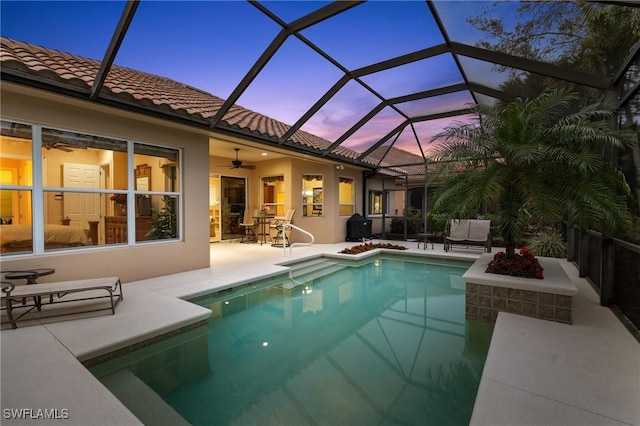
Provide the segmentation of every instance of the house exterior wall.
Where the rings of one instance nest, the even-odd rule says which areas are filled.
[[[304,160],[294,159],[292,163],[292,177],[291,181],[292,207],[296,209],[296,213],[294,217],[294,224],[299,227],[315,235],[315,243],[333,243],[344,242],[346,238],[346,223],[350,216],[339,216],[339,202],[338,193],[339,177],[349,177],[355,179],[355,212],[363,214],[361,199],[362,183],[362,174],[360,170],[347,167],[339,171],[334,165],[313,162]],[[306,217],[302,216],[302,178],[304,174],[323,174],[323,215],[318,217],[314,216]],[[292,242],[299,242],[308,241],[308,237],[293,229],[292,236]]]
[[[394,217],[402,217],[404,210],[404,189],[396,187],[395,178],[383,178],[373,177],[366,180],[366,192],[365,196],[367,204],[365,210],[367,214],[370,210],[369,201],[369,193],[373,191],[383,192],[387,195],[385,197],[386,205],[383,206],[385,211],[384,218],[382,214],[373,215],[369,214],[365,216],[372,221],[372,232],[375,234],[389,233],[391,229],[391,222]]]
[[[247,208],[251,211],[259,209],[262,201],[261,196],[261,178],[267,176],[284,175],[285,210],[292,209],[296,210],[293,220],[293,224],[314,235],[316,244],[344,242],[346,235],[346,223],[350,216],[339,216],[339,177],[353,178],[355,185],[355,211],[363,215],[362,204],[362,169],[346,167],[337,170],[334,164],[328,164],[291,157],[262,161],[255,163],[256,168],[252,170],[244,169],[231,169],[219,165],[229,163],[229,159],[211,156],[209,161],[211,168],[209,173],[229,176],[246,177],[248,189],[247,194]],[[323,216],[303,217],[302,178],[304,174],[317,174],[323,176]],[[304,242],[309,241],[309,237],[293,228],[291,235],[292,242]]]
[[[80,250],[60,251],[34,256],[2,256],[2,270],[50,267],[57,269],[54,275],[41,278],[42,282],[85,278],[89,277],[118,275],[125,282],[208,267],[210,263],[208,229],[208,189],[208,135],[174,124],[116,109],[14,85],[3,83],[1,93],[2,98],[1,111],[2,118],[87,133],[182,149],[182,192],[184,223],[182,241],[167,241],[129,246],[103,246]]]
[[[392,220],[395,218],[403,219],[405,213],[405,209],[409,208],[408,215],[412,209],[410,202],[413,192],[417,192],[418,202],[418,206],[414,208],[422,211],[424,202],[424,184],[420,183],[421,186],[409,185],[406,189],[403,181],[390,177],[387,178],[373,177],[366,180],[366,211],[370,212],[369,199],[369,195],[370,191],[386,192],[386,198],[385,215],[366,215],[372,222],[372,230],[374,234],[385,232],[390,234]]]
[[[284,212],[292,208],[293,202],[291,189],[292,187],[292,159],[288,157],[286,158],[280,158],[256,163],[256,167],[249,179],[248,185],[249,189],[248,199],[249,207],[252,211],[261,207],[262,198],[261,177],[281,175],[284,177],[283,185],[284,199]]]
[[[285,209],[296,209],[294,224],[313,234],[317,244],[345,242],[347,216],[339,216],[338,186],[340,177],[353,178],[355,183],[355,212],[365,215],[362,203],[362,169],[347,167],[337,170],[334,164],[289,157],[259,162],[255,170],[219,167],[230,160],[209,157],[209,139],[212,135],[200,130],[97,104],[7,83],[2,85],[1,115],[3,119],[156,145],[182,149],[182,168],[183,231],[181,241],[165,241],[127,246],[98,246],[80,250],[58,251],[36,255],[2,256],[2,270],[28,269],[48,267],[57,269],[54,275],[41,278],[42,282],[67,280],[101,276],[117,275],[125,282],[146,279],[210,266],[209,235],[209,175],[213,173],[222,175],[247,177],[249,209],[260,208],[261,197],[260,177],[281,174],[285,177]],[[303,174],[321,174],[323,178],[323,216],[302,217],[302,178]],[[309,237],[293,229],[292,242],[307,242]],[[62,213],[49,210],[46,220],[54,221]]]

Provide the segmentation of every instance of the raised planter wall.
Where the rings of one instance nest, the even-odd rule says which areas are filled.
[[[466,288],[466,318],[494,323],[499,312],[507,312],[551,321],[572,324],[572,305],[573,297],[577,292],[577,288],[559,263],[558,259],[550,258],[539,258],[540,263],[543,268],[544,280],[513,277],[485,272],[487,265],[493,258],[493,254],[483,254],[463,276]]]
[[[470,283],[466,283],[466,318],[494,323],[499,312],[506,312],[563,323],[571,324],[572,320],[572,296],[566,296],[549,293]]]

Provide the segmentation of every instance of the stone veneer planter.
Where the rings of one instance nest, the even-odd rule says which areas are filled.
[[[487,265],[493,258],[493,254],[488,253],[481,256],[469,269],[463,276],[466,287],[466,318],[494,323],[500,311],[569,324],[572,324],[572,298],[577,292],[577,288],[568,276],[560,264],[558,259],[542,257],[538,258],[544,270],[544,279],[540,280],[488,273],[485,272]]]

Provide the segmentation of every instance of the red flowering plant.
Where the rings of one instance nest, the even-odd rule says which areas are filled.
[[[117,204],[126,204],[127,202],[127,195],[125,194],[115,194],[110,197],[110,200],[115,202]]]
[[[338,253],[345,254],[357,254],[369,251],[378,248],[392,249],[401,250],[406,250],[407,248],[403,246],[393,244],[385,243],[373,243],[369,242],[343,249]]]
[[[543,269],[538,260],[534,255],[530,253],[527,247],[523,247],[518,255],[516,252],[513,256],[509,256],[504,252],[499,252],[494,255],[494,259],[487,265],[486,273],[492,273],[527,278],[543,279]]]

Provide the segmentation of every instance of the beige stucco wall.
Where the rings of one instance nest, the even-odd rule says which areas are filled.
[[[210,263],[208,229],[208,179],[209,172],[208,155],[208,136],[183,126],[169,125],[159,120],[106,107],[3,83],[1,93],[2,98],[1,113],[3,119],[39,124],[65,129],[159,145],[182,148],[184,218],[183,241],[151,243],[127,247],[100,246],[87,249],[34,256],[2,256],[2,270],[50,267],[56,268],[56,274],[41,278],[41,282],[111,275],[118,275],[125,282],[207,267]]]
[[[350,216],[339,216],[338,189],[339,177],[347,177],[355,179],[355,197],[356,205],[355,212],[362,214],[361,194],[362,190],[362,171],[346,167],[342,170],[338,170],[334,165],[301,160],[295,160],[292,165],[292,208],[297,208],[294,224],[314,235],[317,243],[331,243],[344,242],[346,235],[346,223]],[[321,217],[312,216],[303,218],[302,211],[302,178],[303,174],[323,174],[323,212]],[[297,232],[292,232],[293,241],[305,241],[306,237]]]
[[[211,173],[229,176],[246,177],[248,184],[247,207],[252,211],[260,207],[261,197],[261,177],[279,175],[284,176],[285,210],[296,209],[293,224],[313,234],[317,244],[345,242],[346,232],[346,222],[350,216],[339,216],[338,190],[339,177],[347,177],[355,180],[355,211],[363,215],[362,202],[362,169],[347,167],[336,169],[335,164],[318,162],[291,157],[257,162],[255,170],[241,169],[229,169],[229,167],[215,167],[221,164],[227,164],[230,160],[210,156]],[[303,174],[318,174],[323,176],[323,216],[303,217],[302,202],[302,178]],[[294,229],[291,234],[293,242],[304,242],[309,241],[309,237]]]
[[[190,270],[210,267],[209,240],[209,174],[244,177],[248,178],[248,209],[259,209],[261,176],[284,175],[285,209],[296,209],[294,224],[314,234],[316,244],[341,242],[345,240],[347,216],[339,216],[338,193],[339,177],[349,177],[355,180],[355,211],[364,215],[362,203],[362,169],[348,166],[338,170],[332,163],[290,157],[258,162],[254,170],[232,169],[225,165],[230,160],[208,155],[210,134],[183,126],[112,108],[9,84],[3,84],[1,114],[4,119],[117,138],[183,149],[182,164],[184,215],[183,241],[148,243],[128,247],[98,246],[83,250],[63,251],[34,256],[2,256],[2,270],[52,267],[56,269],[56,275],[41,278],[41,282],[118,274],[124,282],[143,279]],[[302,217],[302,178],[303,174],[323,174],[323,217]],[[294,230],[291,241],[307,241],[308,237]],[[48,220],[55,222],[62,213],[50,210]]]

